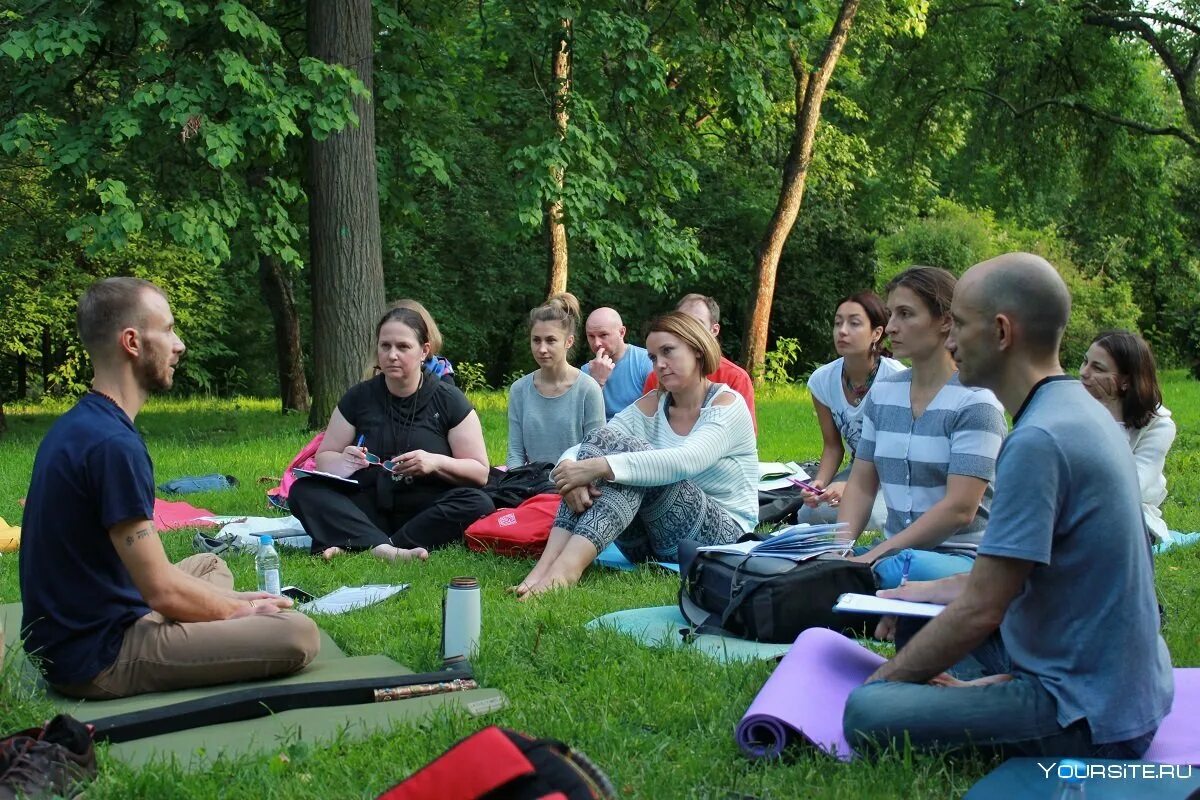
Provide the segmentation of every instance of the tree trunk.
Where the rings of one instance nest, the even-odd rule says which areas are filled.
[[[50,385],[50,381],[52,354],[52,343],[49,328],[44,326],[42,331],[41,352],[42,387],[43,395],[48,394]]]
[[[261,291],[273,318],[276,347],[278,378],[282,412],[309,410],[308,388],[304,370],[300,325],[291,281],[282,262],[274,256],[259,254],[259,275]]]
[[[309,227],[313,322],[313,359],[314,389],[309,419],[311,427],[324,427],[342,393],[361,378],[363,365],[373,342],[373,326],[384,305],[384,296],[375,141],[374,107],[371,102],[356,97],[353,107],[361,122],[323,140],[309,142]],[[370,0],[346,0],[337,3],[310,0],[306,6],[309,55],[353,69],[369,90],[373,87],[372,6]]]
[[[28,398],[28,359],[24,354],[20,354],[16,358],[17,399],[23,401]]]
[[[568,275],[568,254],[566,230],[562,218],[563,214],[562,193],[564,185],[564,170],[562,166],[551,166],[551,175],[557,190],[554,199],[547,203],[545,214],[549,261],[547,296],[566,291]],[[568,120],[568,104],[570,89],[572,41],[572,20],[560,19],[560,27],[555,36],[552,63],[552,84],[554,92],[551,110],[551,114],[560,142],[566,139]]]
[[[824,93],[848,37],[860,0],[844,0],[816,71],[809,73],[798,52],[793,48],[791,61],[796,84],[795,101],[796,109],[795,130],[784,166],[782,185],[776,208],[758,248],[756,257],[757,279],[753,305],[744,339],[742,358],[745,367],[756,380],[761,377],[768,336],[768,329],[778,267],[782,251],[800,210]]]
[[[3,404],[4,403],[0,402],[0,435],[2,435],[6,432],[7,426],[4,410]]]

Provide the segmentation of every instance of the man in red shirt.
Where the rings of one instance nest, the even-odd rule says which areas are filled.
[[[747,372],[735,363],[722,355],[718,369],[706,377],[712,382],[726,384],[744,398],[756,431],[757,427],[755,408],[755,400],[753,384]],[[715,337],[719,339],[720,325],[720,315],[719,306],[714,298],[695,293],[689,293],[680,299],[674,310],[686,313],[700,321]],[[658,388],[657,373],[651,371],[643,388],[643,394]]]

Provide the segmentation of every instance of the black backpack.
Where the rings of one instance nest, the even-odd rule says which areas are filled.
[[[831,610],[842,593],[874,594],[876,586],[871,567],[842,558],[824,556],[801,562],[772,556],[701,552],[698,543],[684,539],[679,546],[681,585],[679,603],[683,615],[693,626],[693,633],[711,633],[771,643],[792,643],[801,631],[811,627],[824,627],[852,636],[871,635],[879,617],[837,612]]]
[[[380,795],[377,800],[532,800],[554,797],[569,800],[607,800],[618,797],[608,777],[581,753],[556,740],[534,738],[512,730],[490,726],[462,740],[411,776]]]

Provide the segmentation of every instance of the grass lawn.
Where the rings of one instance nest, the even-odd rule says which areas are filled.
[[[322,594],[343,584],[411,582],[413,589],[380,605],[321,622],[348,655],[385,654],[419,671],[438,668],[442,588],[453,575],[478,575],[483,587],[483,642],[475,667],[481,684],[506,691],[511,707],[480,719],[444,716],[425,726],[312,750],[297,743],[294,732],[280,730],[278,747],[269,755],[222,763],[208,772],[188,774],[171,764],[135,771],[101,757],[102,773],[87,795],[91,798],[166,797],[322,798],[375,796],[472,731],[490,722],[570,742],[607,770],[624,796],[650,798],[865,798],[958,797],[992,766],[979,758],[936,758],[900,752],[877,764],[841,764],[799,749],[782,762],[749,761],[740,755],[731,732],[772,669],[770,664],[720,666],[691,651],[639,648],[614,632],[587,633],[582,627],[589,619],[614,610],[675,602],[679,578],[648,567],[628,574],[593,569],[574,591],[521,605],[503,592],[529,570],[530,562],[479,555],[458,547],[437,553],[426,564],[385,564],[364,553],[327,564],[295,552],[282,553],[284,580]],[[273,402],[247,399],[224,401],[156,399],[138,418],[161,482],[174,477],[215,472],[231,473],[243,482],[237,490],[187,498],[220,514],[266,514],[259,476],[275,476],[308,437],[300,417],[280,417]],[[1166,468],[1171,492],[1164,514],[1172,530],[1200,531],[1200,384],[1173,373],[1163,386],[1180,431]],[[1157,558],[1158,585],[1169,619],[1165,634],[1176,666],[1200,666],[1200,547]],[[820,454],[819,432],[806,390],[790,386],[758,395],[761,460],[812,459]],[[0,440],[0,517],[16,523],[39,439],[63,406],[8,407],[10,433]],[[47,714],[44,700],[16,695],[7,682],[0,684],[0,730],[9,731],[40,722]],[[503,393],[476,395],[493,463],[503,461],[506,426]],[[17,556],[0,556],[0,603],[19,600]],[[253,588],[253,556],[241,553],[228,558],[240,588]],[[190,554],[190,531],[163,534],[174,561]]]

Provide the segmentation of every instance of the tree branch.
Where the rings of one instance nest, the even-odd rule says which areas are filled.
[[[1116,10],[1106,10],[1092,3],[1084,3],[1079,7],[1098,17],[1104,17],[1116,19],[1152,21],[1181,28],[1189,31],[1200,36],[1200,23],[1167,14],[1133,10],[1128,11]]]
[[[982,95],[998,102],[1016,118],[1025,117],[1045,108],[1054,107],[1066,108],[1146,135],[1169,136],[1179,139],[1195,150],[1200,150],[1200,138],[1188,131],[1176,126],[1158,126],[1124,117],[1069,98],[1048,98],[1037,102],[1023,108],[1019,108],[1001,95],[981,87],[959,85],[946,88],[938,92],[933,102],[937,103],[937,98],[953,91],[963,91]]]
[[[1185,71],[1180,65],[1175,53],[1164,44],[1158,33],[1145,21],[1139,18],[1131,19],[1123,19],[1107,14],[1088,14],[1083,17],[1084,24],[1107,28],[1118,31],[1132,33],[1145,41],[1161,59],[1177,83],[1182,84],[1186,81]]]

